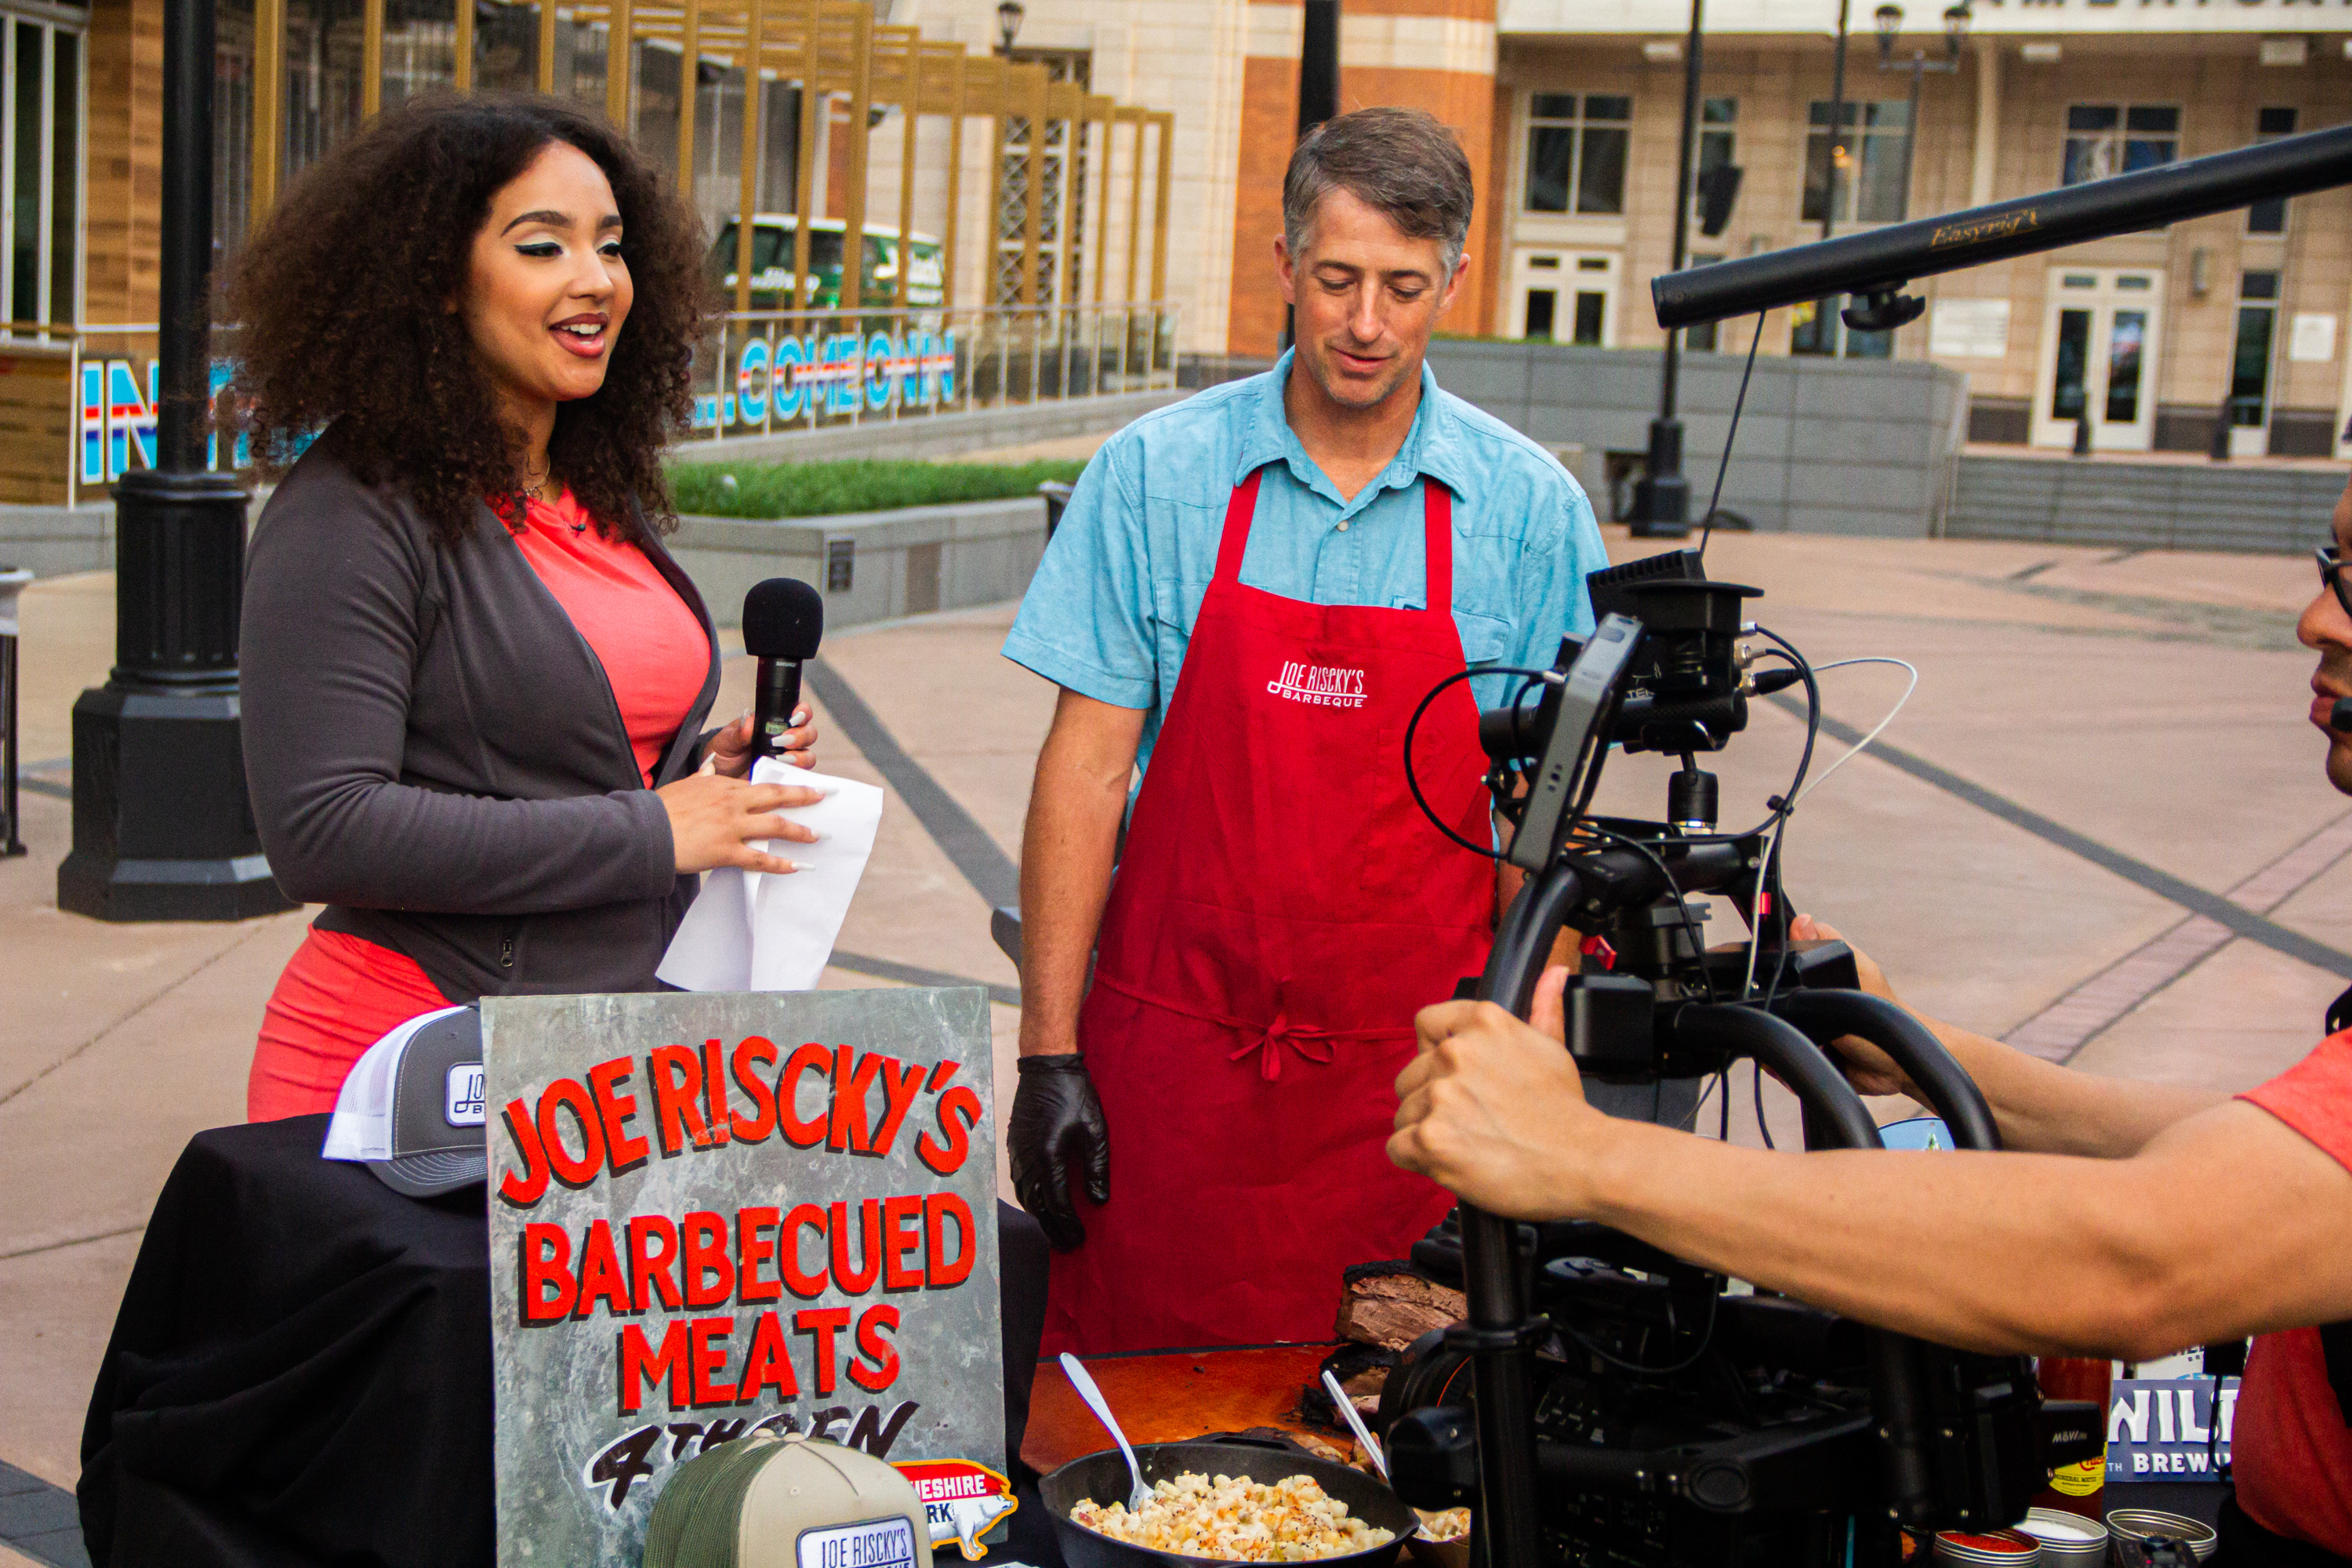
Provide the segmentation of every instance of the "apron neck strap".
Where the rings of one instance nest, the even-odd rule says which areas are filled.
[[[1421,479],[1424,491],[1425,603],[1428,612],[1450,617],[1452,599],[1452,500],[1450,490],[1441,482],[1424,474]]]
[[[1445,485],[1425,475],[1421,479],[1424,493],[1424,549],[1425,602],[1428,612],[1450,616],[1452,597],[1452,496]],[[1265,468],[1253,470],[1234,489],[1230,500],[1221,538],[1214,573],[1215,580],[1237,584]]]
[[[1255,469],[1234,489],[1229,502],[1216,561],[1214,579],[1229,584],[1237,584],[1264,469]]]

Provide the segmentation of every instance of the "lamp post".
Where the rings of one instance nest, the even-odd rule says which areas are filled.
[[[84,691],[73,709],[73,847],[57,872],[59,908],[109,921],[234,920],[293,908],[271,878],[251,815],[240,748],[237,653],[247,498],[231,477],[206,471],[213,153],[214,0],[164,0],[158,367],[161,401],[156,468],[125,473],[117,483],[116,658],[105,686]]]
[[[1688,534],[1688,483],[1682,471],[1683,427],[1676,412],[1681,331],[1669,330],[1664,348],[1659,416],[1651,422],[1643,476],[1635,483],[1629,532],[1634,537],[1680,538]],[[1703,0],[1692,0],[1686,45],[1671,270],[1679,271],[1686,266],[1689,217],[1694,197],[1693,169],[1702,60]]]
[[[1907,72],[1911,76],[1902,167],[1902,212],[1908,216],[1909,195],[1924,75],[1957,72],[1971,18],[1966,4],[1949,5],[1942,15],[1946,48],[1945,58],[1932,60],[1925,49],[1915,49],[1907,61],[1895,58],[1895,46],[1900,36],[1905,14],[1899,6],[1885,3],[1874,14],[1879,49],[1878,69]]]
[[[995,9],[1001,43],[999,53],[1010,57],[1025,15],[1025,9],[1019,0],[1002,0]]]
[[[1305,0],[1294,140],[1302,141],[1314,128],[1339,114],[1339,38],[1340,0]],[[1295,342],[1295,305],[1286,304],[1278,348],[1286,352]]]

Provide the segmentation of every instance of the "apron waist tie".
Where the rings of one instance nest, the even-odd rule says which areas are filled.
[[[1343,1042],[1368,1042],[1412,1037],[1414,1031],[1409,1025],[1339,1030],[1290,1023],[1280,1007],[1272,1022],[1265,1024],[1195,1007],[1181,1005],[1126,984],[1097,969],[1093,981],[1133,1000],[1174,1014],[1234,1030],[1246,1037],[1244,1044],[1229,1053],[1228,1060],[1238,1061],[1257,1052],[1261,1077],[1267,1082],[1279,1081],[1283,1047],[1287,1046],[1307,1062],[1316,1065],[1330,1065],[1336,1058],[1335,1045]]]

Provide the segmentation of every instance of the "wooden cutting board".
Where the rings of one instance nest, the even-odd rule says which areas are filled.
[[[1321,1344],[1256,1349],[1157,1352],[1082,1359],[1132,1443],[1181,1441],[1209,1433],[1271,1426],[1333,1441],[1333,1434],[1302,1422],[1295,1413],[1301,1389],[1316,1381],[1318,1366],[1334,1347]],[[1111,1437],[1077,1394],[1056,1363],[1045,1358],[1037,1368],[1023,1457],[1042,1474],[1085,1454],[1114,1447]]]

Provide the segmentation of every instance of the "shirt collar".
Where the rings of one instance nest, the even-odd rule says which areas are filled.
[[[1379,488],[1402,488],[1423,475],[1438,479],[1458,497],[1466,495],[1468,473],[1455,416],[1442,403],[1434,371],[1424,359],[1422,368],[1422,397],[1413,423],[1391,466],[1359,501]],[[1287,463],[1300,484],[1314,488],[1320,477],[1286,420],[1283,396],[1296,351],[1286,349],[1262,384],[1255,411],[1244,432],[1234,478],[1236,488],[1257,468],[1276,461]]]

